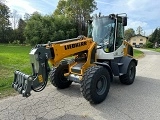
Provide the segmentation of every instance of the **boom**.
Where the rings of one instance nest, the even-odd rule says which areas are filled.
[[[89,50],[91,46],[95,46],[95,42],[92,41],[92,39],[87,39],[84,37],[81,37],[77,38],[65,40],[54,42],[50,42],[47,44],[39,44],[34,47],[29,54],[32,67],[33,74],[31,75],[27,75],[17,70],[14,74],[15,74],[14,81],[12,85],[17,91],[25,97],[31,96],[30,95],[30,91],[33,90],[37,92],[42,91],[45,87],[47,83],[48,79],[48,75],[50,71],[50,68],[48,62],[49,61],[52,66],[56,66],[59,65],[60,61],[65,58],[71,56],[76,55],[81,52]],[[88,52],[89,54],[90,56],[90,52]],[[90,64],[86,64],[87,66]],[[90,62],[90,60],[87,61]]]

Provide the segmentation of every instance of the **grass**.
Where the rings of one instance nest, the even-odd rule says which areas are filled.
[[[136,49],[134,49],[134,58],[138,59],[139,58],[143,57],[144,55],[145,54],[141,51]]]
[[[31,74],[31,68],[29,56],[29,53],[32,47],[28,46],[20,46],[4,45],[0,44],[0,99],[7,96],[16,94],[17,92],[11,87],[12,81],[13,83],[14,74],[13,74],[15,70],[19,70],[27,74]],[[134,57],[138,58],[142,56],[143,56],[143,54],[142,52],[138,50],[134,50]]]
[[[31,70],[29,58],[29,53],[31,49],[31,47],[29,46],[16,46],[4,45],[0,45],[0,98],[5,97],[9,95],[13,95],[15,92],[13,88],[11,88],[11,85],[13,81],[14,76],[13,72],[16,70],[19,70],[29,74]]]
[[[155,52],[160,52],[160,48],[155,48],[157,49],[153,48],[147,48],[148,50],[157,51]]]

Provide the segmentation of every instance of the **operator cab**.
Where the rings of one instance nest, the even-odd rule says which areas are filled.
[[[125,13],[125,16],[118,16],[121,14],[114,15],[116,14],[112,14],[108,16],[97,17],[92,20],[89,20],[88,25],[88,37],[89,37],[93,38],[93,42],[94,40],[97,44],[99,46],[103,47],[104,52],[110,53],[108,52],[113,52],[118,49],[121,45],[124,38],[124,26],[128,25],[127,24],[127,17]]]

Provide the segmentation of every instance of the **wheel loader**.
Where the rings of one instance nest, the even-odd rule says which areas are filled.
[[[32,75],[25,74],[18,70],[14,71],[14,80],[11,86],[20,93],[24,97],[29,97],[31,94],[31,90],[38,92],[42,91],[46,86],[49,77],[52,85],[60,89],[68,88],[73,82],[80,83],[80,90],[85,99],[91,103],[96,104],[100,103],[105,100],[110,88],[110,84],[113,80],[113,76],[119,76],[120,81],[122,84],[129,85],[134,82],[136,72],[137,60],[133,58],[133,48],[128,42],[124,40],[124,28],[127,24],[127,14],[111,14],[107,16],[99,16],[95,17],[81,26],[88,25],[88,33],[87,37],[81,35],[76,38],[63,40],[54,42],[49,42],[46,44],[38,44],[29,52],[31,67],[32,65]]]

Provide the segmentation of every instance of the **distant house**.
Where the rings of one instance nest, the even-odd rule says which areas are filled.
[[[136,36],[131,37],[129,41],[129,42],[132,46],[137,47],[135,46],[143,47],[143,45],[147,42],[148,38],[144,36],[140,35],[134,35]]]

